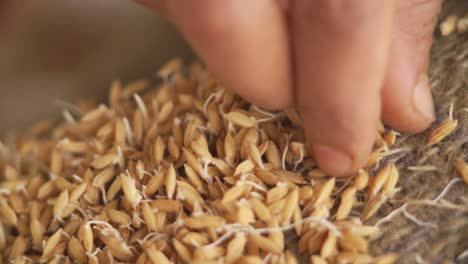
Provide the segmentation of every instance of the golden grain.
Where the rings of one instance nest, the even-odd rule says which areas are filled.
[[[443,122],[437,127],[429,133],[427,140],[427,146],[431,146],[440,142],[441,141],[453,132],[457,126],[458,122],[457,120],[448,119]]]
[[[458,172],[458,173],[465,183],[468,184],[468,163],[461,159],[457,159],[455,162],[455,166]]]

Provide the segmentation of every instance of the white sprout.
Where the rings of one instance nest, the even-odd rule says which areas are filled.
[[[454,107],[454,103],[452,103],[450,104],[449,113],[449,119],[452,120],[453,120],[453,113]]]
[[[456,259],[458,260],[456,261],[460,261],[468,257],[468,249],[467,249],[464,251],[459,255],[458,255]]]
[[[148,123],[148,111],[145,104],[142,99],[137,93],[133,94],[134,99],[143,116],[143,118],[144,126],[146,127]]]
[[[216,94],[217,93],[211,93],[205,101],[203,105],[203,112],[206,117],[207,115],[207,108],[212,99],[215,98]]]
[[[130,145],[133,145],[133,134],[129,121],[125,116],[123,119],[123,123],[126,131],[127,139],[128,140]]]
[[[72,124],[76,122],[74,118],[70,112],[68,110],[64,109],[62,111],[62,115],[65,121],[68,123]]]

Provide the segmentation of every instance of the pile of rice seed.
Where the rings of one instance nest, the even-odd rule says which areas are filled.
[[[393,163],[378,162],[382,158],[400,153],[403,149],[391,149],[398,139],[398,133],[381,129],[373,154],[365,168],[352,178],[337,179],[328,177],[317,168],[305,145],[301,121],[293,108],[283,112],[269,112],[249,104],[222,87],[197,63],[182,71],[182,60],[176,59],[171,61],[158,72],[162,83],[150,90],[148,81],[138,81],[122,87],[120,82],[114,82],[111,87],[108,106],[84,102],[64,111],[63,122],[41,122],[24,135],[18,136],[3,148],[4,160],[0,196],[1,229],[0,246],[3,261],[102,263],[124,262],[135,263],[203,263],[223,261],[227,263],[297,263],[297,254],[305,254],[315,263],[392,263],[399,257],[395,254],[387,254],[376,258],[369,253],[369,239],[379,237],[379,228],[362,223],[371,218],[398,190],[399,171]],[[456,128],[458,122],[449,118],[430,133],[427,145],[437,144]],[[284,236],[297,240],[297,248],[290,248]],[[369,175],[367,170],[376,170],[375,176]]]
[[[438,260],[467,260],[462,248],[452,247],[450,252],[446,251],[455,230],[444,227],[444,223],[458,223],[455,233],[464,233],[467,197],[468,167],[465,156],[467,111],[460,102],[439,101],[439,120],[427,135],[412,137],[381,128],[373,153],[366,167],[352,178],[330,178],[318,169],[305,145],[301,121],[293,108],[283,112],[269,112],[249,104],[222,87],[198,63],[184,69],[181,60],[174,59],[159,71],[157,80],[134,82],[123,86],[117,80],[111,86],[108,106],[91,101],[82,101],[63,109],[63,121],[42,121],[25,133],[8,137],[0,146],[0,263],[115,263],[295,263],[299,262],[326,263],[393,263],[398,260],[410,263]],[[436,56],[441,62],[431,69],[431,80],[437,94],[444,78],[433,73],[444,66],[449,56]],[[464,83],[449,90],[467,103],[466,87]],[[439,172],[450,172],[451,176],[427,186],[428,179],[440,179]],[[435,45],[445,51],[451,47],[438,40]],[[433,221],[436,214],[448,218]],[[424,213],[414,210],[424,206]],[[465,246],[462,238],[457,245]]]

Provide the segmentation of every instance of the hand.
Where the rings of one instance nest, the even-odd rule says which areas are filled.
[[[426,73],[433,31],[442,0],[289,0],[278,1],[270,0],[199,0],[195,1],[177,0],[136,0],[162,14],[175,23],[214,74],[242,96],[251,102],[267,108],[286,108],[295,105],[303,118],[306,133],[317,161],[322,169],[331,175],[340,176],[354,171],[366,162],[375,138],[378,123],[381,118],[389,125],[401,131],[416,132],[423,130],[435,119],[431,92]]]

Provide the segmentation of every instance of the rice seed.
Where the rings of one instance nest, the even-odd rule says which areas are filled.
[[[130,225],[132,221],[131,217],[123,211],[114,209],[111,209],[107,211],[107,215],[108,215],[110,220],[115,223],[126,226]]]
[[[93,252],[94,248],[94,237],[93,232],[91,228],[90,224],[86,223],[80,227],[79,233],[79,237],[81,242],[82,243],[84,248],[87,253]]]
[[[115,176],[115,166],[112,165],[107,167],[101,171],[94,177],[93,182],[93,186],[100,188],[104,188],[106,184],[113,180]]]
[[[368,196],[371,198],[378,194],[383,187],[392,173],[393,171],[394,166],[393,164],[389,164],[379,171],[377,175],[370,181],[368,189]]]
[[[268,208],[259,200],[257,198],[251,197],[249,200],[249,204],[251,205],[253,210],[255,214],[260,220],[265,222],[269,222],[272,218],[271,214]]]
[[[234,174],[235,176],[240,175],[247,173],[251,171],[255,168],[255,164],[250,160],[245,160],[239,164],[236,168],[234,172]]]
[[[455,162],[455,166],[458,172],[458,173],[465,183],[468,184],[468,163],[461,159],[457,159]]]
[[[224,149],[225,161],[230,164],[234,163],[236,156],[236,148],[234,140],[230,133],[229,133],[225,136],[224,141]]]
[[[390,166],[390,170],[388,178],[385,183],[383,187],[383,191],[388,197],[392,197],[399,179],[399,174],[398,170],[394,164],[391,164]]]
[[[171,164],[168,169],[167,174],[166,172],[165,183],[166,192],[167,194],[169,199],[173,199],[175,194],[176,182],[176,173],[174,168],[172,164]]]
[[[0,210],[1,222],[2,222],[7,225],[16,226],[17,226],[18,222],[18,219],[16,214],[14,210],[4,201],[0,199]]]
[[[146,253],[153,264],[168,264],[172,263],[166,256],[164,253],[158,250],[154,247],[151,247],[145,250]]]
[[[362,190],[368,186],[369,180],[370,177],[367,171],[363,170],[360,170],[353,183],[356,188],[358,191]]]
[[[242,184],[238,184],[232,187],[224,193],[223,197],[222,202],[226,204],[233,201],[239,200],[239,198],[243,195],[246,190],[246,185]]]
[[[233,111],[228,113],[223,116],[225,119],[241,127],[248,128],[256,126],[257,122],[254,117],[245,115],[246,114],[237,111]]]
[[[436,128],[429,133],[427,141],[427,146],[432,146],[440,142],[441,141],[453,132],[457,126],[458,122],[457,120],[448,119],[443,122]]]
[[[225,248],[220,246],[210,246],[212,247],[207,247],[199,248],[195,249],[194,256],[195,259],[207,261],[205,260],[212,260],[218,258],[219,258],[225,254]]]
[[[118,153],[113,151],[110,152],[94,160],[90,165],[92,167],[96,169],[103,169],[109,166],[109,165],[116,164],[118,161]]]
[[[24,254],[28,248],[29,246],[29,242],[22,236],[17,236],[13,243],[12,247],[11,247],[9,259],[11,261],[17,257],[18,257]]]
[[[177,57],[172,59],[167,62],[158,70],[157,75],[161,78],[165,80],[167,80],[169,76],[177,72],[182,68],[183,64],[183,59],[179,57]]]
[[[6,242],[7,244],[6,237],[6,236],[4,228],[2,224],[0,224],[0,250],[4,251],[3,250],[6,248]]]
[[[83,247],[79,241],[76,237],[72,237],[69,242],[68,244],[67,251],[68,253],[76,263],[87,263],[87,258],[86,253]]]
[[[150,202],[150,207],[154,210],[156,210],[166,212],[171,212],[175,213],[179,211],[181,207],[181,202],[177,200],[176,200],[157,199]]]
[[[234,237],[235,238],[231,239],[227,245],[226,250],[226,262],[231,262],[243,254],[244,249],[246,245],[247,240],[245,234],[241,233],[237,233]]]
[[[337,237],[334,235],[330,233],[328,233],[327,237],[324,242],[321,248],[320,255],[321,257],[326,259],[336,255],[337,253]]]
[[[383,203],[385,203],[387,199],[387,197],[385,193],[381,192],[371,199],[366,205],[361,215],[361,219],[365,221],[369,219],[379,210]]]
[[[192,259],[192,254],[190,250],[184,245],[176,239],[174,237],[172,240],[172,243],[176,251],[182,260],[186,262],[186,263],[190,263],[190,262]]]
[[[166,174],[162,173],[155,173],[150,179],[144,191],[145,191],[146,196],[153,196],[165,183],[166,179]]]
[[[183,219],[184,225],[191,229],[201,229],[208,228],[213,227],[211,228],[216,228],[224,224],[226,220],[219,216],[211,215],[201,215],[199,216],[187,217]]]
[[[323,184],[316,193],[317,193],[315,201],[315,204],[318,205],[323,203],[329,198],[332,193],[335,186],[335,179],[334,177],[330,179]]]
[[[68,204],[69,202],[69,198],[68,191],[66,190],[59,195],[55,202],[53,206],[53,211],[54,219],[61,219],[63,211]]]
[[[281,254],[282,250],[282,249],[280,245],[278,245],[268,238],[267,238],[255,233],[249,233],[248,236],[248,241],[256,245],[261,249],[266,251],[267,252],[277,254]]]
[[[296,208],[295,206],[299,203],[299,192],[298,187],[294,187],[288,194],[285,198],[285,202],[283,211],[281,211],[280,218],[282,222],[289,222],[293,215]]]
[[[339,206],[337,210],[336,217],[337,220],[342,220],[346,218],[349,214],[355,202],[356,198],[357,188],[353,186],[350,186],[345,189],[341,194],[341,201]]]
[[[269,162],[273,165],[275,169],[279,169],[282,167],[281,156],[278,148],[274,142],[270,141],[270,142],[266,151],[266,157],[268,161]]]
[[[122,184],[122,188],[125,196],[132,206],[135,207],[139,203],[140,197],[136,189],[135,182],[135,180],[127,174],[121,172],[120,176],[120,180]]]
[[[267,204],[270,204],[285,197],[289,190],[289,186],[286,184],[281,182],[277,184],[277,186],[271,189],[267,192]]]
[[[154,141],[152,152],[153,158],[154,163],[156,166],[160,164],[163,159],[166,146],[162,138],[163,137],[158,136],[156,139],[155,143]]]
[[[176,142],[175,141],[174,137],[170,136],[168,140],[168,147],[167,147],[169,154],[174,160],[178,160],[180,156],[180,151],[178,146]]]
[[[368,251],[368,241],[364,238],[362,236],[358,235],[351,231],[346,231],[342,233],[342,237],[339,238],[338,242],[340,247],[345,250],[350,252],[363,253],[367,253]]]
[[[384,255],[383,255],[376,258],[375,261],[376,264],[392,264],[397,263],[398,259],[399,259],[399,255],[395,253],[389,253]]]
[[[457,25],[458,17],[454,15],[449,15],[440,25],[440,31],[442,35],[443,36],[447,36],[455,32]]]
[[[48,257],[50,253],[54,250],[59,243],[62,237],[62,233],[63,233],[62,229],[58,229],[47,241],[42,251],[43,252],[42,257],[43,258]]]

